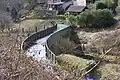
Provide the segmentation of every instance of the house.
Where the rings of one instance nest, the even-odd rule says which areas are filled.
[[[73,12],[77,13],[81,12],[85,9],[86,5],[86,0],[49,0],[47,1],[48,7],[48,9],[51,10],[55,10],[67,12]]]
[[[47,3],[48,5],[48,9],[51,10],[60,10],[57,8],[63,4],[64,3],[60,0],[48,0]]]
[[[83,11],[85,8],[88,2],[89,3],[93,0],[37,0],[38,3],[44,5],[43,7],[44,7],[49,10],[54,10],[66,12],[70,12],[71,14],[71,12],[75,13],[79,13]]]

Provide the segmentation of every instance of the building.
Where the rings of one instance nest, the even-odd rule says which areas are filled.
[[[51,10],[55,10],[67,12],[75,12],[76,13],[77,12],[78,13],[84,10],[86,6],[86,0],[49,0],[47,1],[48,7],[48,9]]]
[[[60,6],[65,2],[63,2],[60,0],[49,0],[47,1],[48,7],[48,9],[51,10],[59,10],[59,6]]]

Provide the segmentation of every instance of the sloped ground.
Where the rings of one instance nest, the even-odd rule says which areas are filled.
[[[22,36],[22,33],[12,33],[11,36],[5,36],[5,35],[0,37],[0,80],[59,80],[64,78],[64,74],[63,76],[64,71],[60,70],[62,71],[54,70],[55,68],[50,64],[46,61],[45,62],[43,61],[39,62],[33,59],[31,58],[33,57],[29,57],[22,51],[21,51],[20,47],[22,40],[24,40],[25,37]],[[26,26],[26,27],[32,24],[32,23]]]
[[[36,59],[35,61],[32,57],[27,56],[25,52],[20,49],[21,42],[26,38],[24,37],[27,37],[28,36],[24,33],[19,32],[21,33],[17,34],[19,33],[12,33],[11,36],[5,36],[5,35],[1,37],[0,38],[0,50],[1,48],[0,53],[0,80],[67,80],[67,79],[69,80],[69,76],[70,78],[71,76],[69,73],[69,72],[59,69],[50,64],[49,62],[40,60],[40,62],[39,63]],[[40,26],[40,24],[38,20],[37,23],[31,20],[32,21],[28,21],[22,22],[24,24],[21,24],[20,28],[24,28],[26,29],[33,28],[34,30],[34,25],[39,24],[39,29],[43,29],[45,27],[43,26],[42,25],[46,24],[48,23],[43,23],[41,22],[42,26],[41,24]],[[17,23],[16,26],[19,26]],[[72,78],[71,80],[73,80]]]
[[[78,32],[78,36],[79,36],[81,43],[83,41],[87,43],[85,44],[84,44],[86,48],[86,50],[87,50],[94,53],[94,51],[97,55],[97,53],[102,54],[103,50],[105,50],[105,51],[112,47],[114,48],[109,52],[108,56],[109,55],[115,55],[113,56],[118,55],[119,55],[120,51],[119,49],[120,45],[119,46],[120,42],[120,29],[116,29],[118,30],[107,31],[95,32],[94,33],[88,32]]]
[[[12,35],[8,37],[4,37],[6,36],[0,38],[0,50],[1,48],[0,57],[0,80],[64,80],[63,78],[67,77],[64,75],[65,71],[56,69],[55,67],[48,62],[46,61],[42,61],[42,60],[39,62],[35,60],[31,57],[28,57],[24,52],[20,50],[20,46],[21,42],[20,43],[19,38],[22,36],[18,36],[17,38],[17,34],[10,34]]]
[[[31,28],[29,29],[35,29],[35,27],[38,27],[39,31],[40,29],[44,29],[44,25],[45,26],[51,25],[48,23],[50,22],[46,20],[46,21],[39,19],[34,19],[32,20],[25,20],[21,22],[21,26],[19,27],[27,29]]]
[[[59,65],[62,65],[60,66],[68,70],[69,71],[73,70],[72,69],[72,68],[79,69],[79,70],[89,65],[89,64],[93,64],[91,63],[95,64],[95,61],[91,60],[89,60],[77,57],[72,55],[66,54],[62,54],[58,56],[57,59]]]
[[[79,57],[73,56],[75,55],[66,54],[62,54],[58,56],[57,55],[57,60],[58,64],[55,66],[57,67],[61,68],[60,69],[68,71],[70,73],[70,77],[67,78],[67,80],[84,80],[82,79],[87,80],[87,79],[84,78],[90,78],[88,80],[91,79],[89,80],[93,80],[92,77],[88,76],[81,76],[89,70],[89,68],[93,67],[96,63],[95,61],[91,60],[84,59]]]
[[[98,67],[94,73],[95,74],[100,74],[96,76],[93,76],[98,79],[96,80],[119,80],[120,78],[120,61],[119,63],[120,59],[120,29],[115,29],[113,30],[107,30],[96,32],[92,32],[78,31],[78,35],[80,39],[80,41],[86,43],[84,44],[86,49],[85,48],[85,53],[89,55],[91,55],[97,58],[98,59],[100,59],[101,56],[105,54],[105,52],[111,48],[113,49],[107,54],[106,55],[102,60],[102,62],[100,66]]]
[[[13,46],[16,44],[11,44],[11,46],[5,53],[6,53],[4,56],[4,54],[1,56],[0,57],[0,79],[3,80],[57,80],[62,79],[62,77],[60,78],[61,75],[62,76],[58,71],[54,71],[54,68],[53,70],[52,65],[46,62],[40,61],[42,62],[38,62],[34,60],[30,57],[27,57],[26,54],[19,50],[18,47]],[[15,41],[14,39],[14,43],[16,43]],[[60,76],[58,76],[59,73]]]

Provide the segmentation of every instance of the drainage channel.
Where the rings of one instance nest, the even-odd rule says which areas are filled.
[[[38,39],[35,43],[34,41],[35,45],[31,46],[27,51],[27,55],[32,57],[36,60],[40,61],[42,58],[42,60],[46,60],[46,50],[45,45],[47,40],[50,36],[51,35],[57,32],[58,31],[59,31],[67,27],[65,24],[57,24],[57,30],[51,34],[47,36],[43,37],[45,38]]]

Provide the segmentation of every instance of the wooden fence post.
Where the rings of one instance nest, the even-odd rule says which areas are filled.
[[[39,31],[38,30],[37,26],[36,28],[35,26],[35,32]]]

